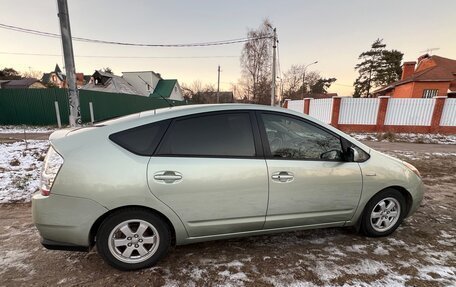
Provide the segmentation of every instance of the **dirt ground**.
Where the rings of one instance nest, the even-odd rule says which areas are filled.
[[[406,220],[393,235],[383,238],[365,238],[349,228],[336,228],[293,232],[202,243],[176,247],[155,267],[135,272],[120,272],[106,265],[94,250],[89,253],[50,251],[43,248],[39,242],[39,236],[31,221],[30,204],[0,204],[0,286],[164,286],[375,286],[456,286],[456,146],[444,154],[431,148],[423,150],[424,145],[415,152],[413,145],[407,145],[402,151],[388,152],[415,165],[421,171],[426,187],[426,192],[422,205],[414,215]],[[376,143],[379,149],[386,148],[382,143]]]

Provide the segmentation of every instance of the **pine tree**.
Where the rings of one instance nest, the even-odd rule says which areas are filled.
[[[399,80],[401,73],[401,63],[403,55],[400,51],[394,50],[386,50],[386,44],[382,43],[384,39],[377,39],[371,46],[370,50],[360,54],[358,58],[361,62],[355,66],[355,70],[358,70],[359,75],[355,82],[354,81],[355,91],[352,97],[370,97],[373,88],[387,85],[395,81]]]

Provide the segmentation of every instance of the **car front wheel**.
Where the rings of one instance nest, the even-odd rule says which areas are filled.
[[[375,195],[368,203],[365,208],[361,224],[361,229],[364,234],[371,237],[379,237],[388,235],[395,231],[402,222],[405,216],[406,208],[406,204],[404,196],[396,190],[391,189],[387,189]]]
[[[160,218],[154,214],[142,209],[131,208],[119,211],[112,214],[105,219],[98,231],[96,241],[98,251],[105,261],[112,266],[121,270],[134,270],[152,266],[158,262],[158,260],[166,254],[169,248],[171,240],[170,230],[165,222]]]

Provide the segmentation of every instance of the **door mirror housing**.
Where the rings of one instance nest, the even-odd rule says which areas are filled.
[[[350,146],[347,150],[348,157],[348,161],[354,162],[358,162],[361,161],[361,158],[359,153],[355,148],[351,147]]]

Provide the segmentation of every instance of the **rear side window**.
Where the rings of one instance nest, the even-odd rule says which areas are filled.
[[[176,120],[170,127],[163,140],[157,153],[158,155],[191,156],[251,157],[255,156],[255,148],[251,122],[250,117],[248,113],[229,113],[227,114],[206,115],[195,117]]]
[[[129,151],[136,154],[146,156],[152,156],[168,126],[169,126],[170,120],[160,121],[162,122],[153,123],[137,127],[112,134],[108,137],[115,143]]]

